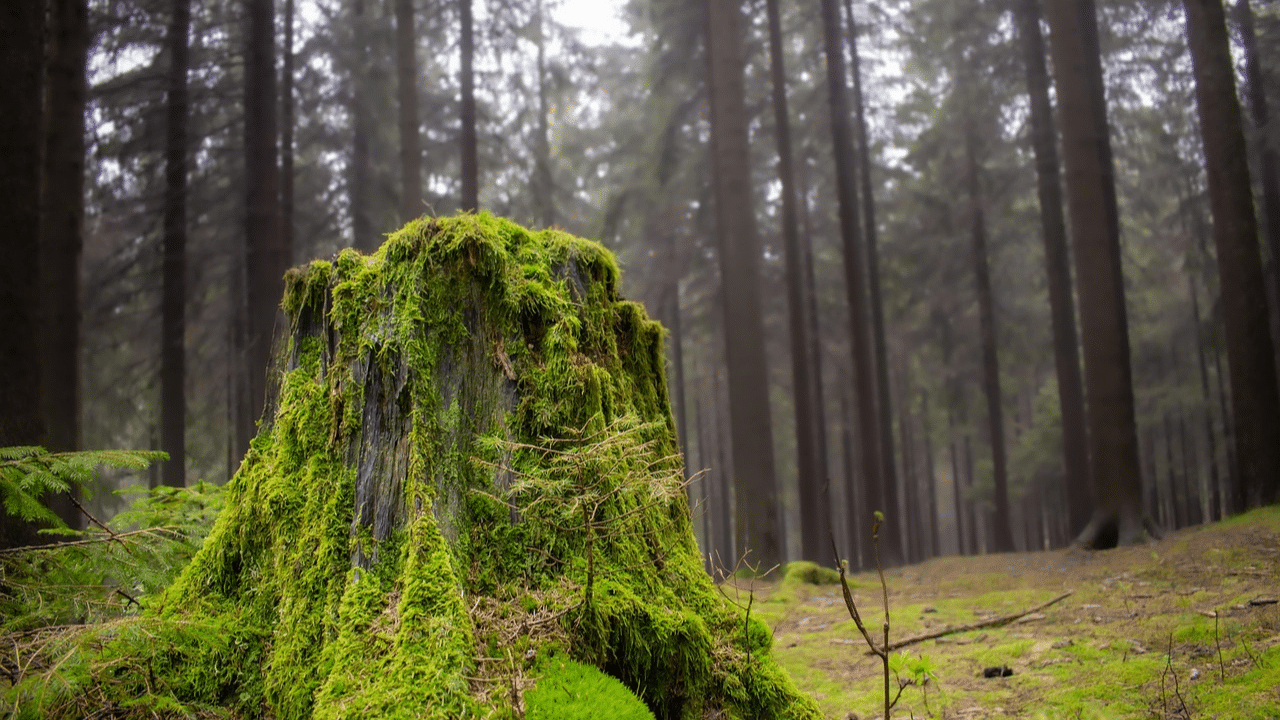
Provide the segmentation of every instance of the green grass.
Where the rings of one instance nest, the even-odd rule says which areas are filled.
[[[556,656],[543,661],[540,667],[542,673],[533,689],[525,692],[526,720],[655,720],[650,709],[621,682],[592,666],[579,663],[562,656]]]

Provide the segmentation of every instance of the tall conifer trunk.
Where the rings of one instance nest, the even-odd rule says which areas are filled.
[[[1276,501],[1280,494],[1280,402],[1258,242],[1258,233],[1238,99],[1222,0],[1184,0],[1203,140],[1224,318],[1239,475],[1234,491],[1237,507],[1256,507]]]
[[[459,0],[461,35],[460,39],[461,131],[460,142],[461,164],[461,210],[474,211],[479,208],[478,195],[478,178],[476,112],[474,92],[474,38],[471,0]]]
[[[167,122],[165,164],[166,191],[164,221],[164,249],[161,346],[161,448],[170,455],[163,467],[163,483],[168,486],[181,487],[185,485],[185,354],[186,242],[188,95],[190,0],[173,0],[167,41],[170,61],[167,80]]]
[[[820,400],[812,373],[810,326],[806,317],[803,258],[800,246],[795,194],[795,187],[780,15],[777,0],[767,0],[772,96],[781,188],[782,226],[785,250],[796,437],[802,559],[821,563],[829,561],[831,530],[830,506],[824,492],[828,474],[825,456],[819,454],[817,435],[825,430],[816,423],[815,405]]]
[[[283,253],[280,232],[276,115],[277,106],[274,34],[274,14],[272,0],[248,0],[248,30],[246,34],[245,99],[246,206],[247,210],[246,245],[246,353],[249,412],[252,418],[260,415],[265,403],[267,371],[287,260]]]
[[[881,555],[886,567],[902,563],[900,518],[895,519],[896,505],[890,506],[884,480],[883,440],[877,411],[875,369],[869,319],[870,315],[857,196],[855,159],[843,53],[839,0],[822,0],[821,4],[831,128],[833,142],[839,219],[841,232],[850,328],[850,341],[859,437],[858,447],[868,506],[860,511],[865,515],[878,511],[887,513],[885,530],[881,536]]]
[[[422,214],[421,155],[419,129],[417,82],[418,73],[416,52],[415,17],[413,0],[395,0],[396,34],[396,65],[398,89],[401,178],[401,218],[404,223]]]
[[[736,490],[736,526],[739,553],[749,552],[748,561],[768,569],[782,559],[783,542],[780,536],[772,434],[760,299],[759,244],[754,213],[745,101],[740,5],[734,0],[708,0],[708,45],[711,98],[711,121],[718,253],[721,270],[729,392],[729,409]]]
[[[1055,363],[1062,426],[1068,517],[1071,533],[1080,532],[1088,522],[1091,509],[1091,488],[1089,472],[1088,445],[1069,252],[1067,244],[1056,130],[1052,115],[1044,44],[1040,26],[1041,13],[1038,0],[1017,0],[1015,6],[1023,52],[1030,109],[1031,136],[1036,165],[1041,223],[1044,240],[1046,269],[1052,325]]]
[[[1269,111],[1262,64],[1258,51],[1254,16],[1249,0],[1238,0],[1236,10],[1245,57],[1246,92],[1253,122],[1258,150],[1258,169],[1260,176],[1265,239],[1270,262],[1264,268],[1264,277],[1271,306],[1270,325],[1276,352],[1277,369],[1280,373],[1280,319],[1280,160],[1269,134]]]
[[[1059,125],[1062,130],[1063,155],[1081,314],[1081,333],[1084,349],[1084,377],[1092,475],[1095,491],[1095,513],[1079,538],[1080,543],[1097,547],[1141,541],[1145,529],[1155,530],[1144,515],[1128,334],[1119,242],[1119,223],[1115,189],[1115,172],[1111,153],[1094,2],[1056,0],[1045,7],[1051,30],[1050,46],[1059,101]]]
[[[377,248],[377,242],[369,208],[371,174],[369,152],[371,124],[368,93],[369,71],[368,22],[366,14],[365,0],[354,0],[352,8],[352,32],[355,49],[351,56],[351,97],[350,114],[352,125],[352,149],[351,164],[348,175],[348,194],[353,227],[353,243],[355,248],[369,254]]]
[[[284,0],[284,36],[281,78],[281,97],[280,190],[281,241],[287,265],[292,265],[294,250],[294,139],[294,64],[295,0]]]

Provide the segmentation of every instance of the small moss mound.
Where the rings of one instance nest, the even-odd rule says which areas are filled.
[[[840,583],[840,576],[837,570],[825,567],[809,561],[792,561],[785,566],[783,584],[833,585]]]
[[[270,370],[269,399],[255,440],[225,492],[225,507],[191,564],[142,618],[83,634],[75,658],[56,664],[76,670],[17,689],[31,717],[79,717],[85,707],[113,707],[117,717],[224,716],[279,719],[515,717],[511,688],[533,671],[534,658],[553,649],[617,677],[659,718],[818,718],[817,708],[776,665],[768,628],[720,596],[702,567],[691,525],[664,378],[663,329],[639,305],[619,298],[617,265],[604,247],[555,231],[535,233],[485,214],[411,221],[369,257],[351,251],[289,272],[283,306],[290,325]]]
[[[525,692],[526,720],[655,720],[652,712],[625,685],[594,667],[560,656],[550,658],[542,663],[535,687]]]

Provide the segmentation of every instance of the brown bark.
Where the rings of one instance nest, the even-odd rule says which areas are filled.
[[[993,462],[993,490],[994,512],[992,529],[995,552],[1011,552],[1015,550],[1007,487],[1007,459],[1004,432],[1003,405],[999,373],[998,350],[994,313],[994,305],[986,245],[986,232],[981,181],[976,155],[974,131],[970,127],[966,133],[966,158],[969,193],[972,251],[978,305],[983,364],[983,386],[987,404],[988,430]]]
[[[294,239],[294,122],[294,30],[295,0],[284,0],[284,36],[281,81],[281,136],[280,149],[281,153],[280,188],[281,241],[287,265],[293,265]]]
[[[865,236],[868,299],[869,303],[871,339],[875,370],[877,412],[881,439],[882,483],[886,507],[898,509],[898,480],[894,462],[893,417],[881,290],[878,233],[871,170],[871,148],[868,135],[860,66],[861,60],[857,42],[859,30],[850,0],[845,0],[848,42],[850,53],[854,111],[858,148],[858,166]]]
[[[173,0],[167,40],[170,62],[167,75],[165,172],[166,188],[164,223],[164,249],[161,344],[161,448],[170,455],[163,467],[163,482],[170,487],[185,486],[185,346],[187,163],[190,0]]]
[[[401,183],[401,221],[406,222],[422,214],[421,153],[419,131],[417,80],[418,76],[414,9],[413,0],[395,0],[396,36],[396,65],[398,89]]]
[[[869,515],[875,511],[886,512],[886,525],[882,534],[881,555],[884,565],[890,568],[901,563],[900,517],[895,520],[896,506],[890,506],[883,479],[883,445],[877,411],[873,350],[869,322],[869,307],[856,186],[856,171],[849,102],[846,93],[840,10],[836,0],[822,0],[821,4],[834,161],[850,329],[850,341],[859,437],[858,447],[862,481],[866,488],[866,507],[857,509],[859,513]]]
[[[554,227],[556,220],[556,210],[554,200],[554,177],[551,164],[549,118],[550,113],[547,84],[545,18],[546,9],[540,0],[537,5],[536,65],[538,96],[538,119],[537,134],[535,138],[535,175],[533,193],[538,221],[542,227]]]
[[[711,122],[719,263],[721,270],[727,365],[729,380],[729,407],[737,498],[736,516],[739,551],[750,550],[750,561],[767,569],[781,560],[782,540],[780,536],[772,434],[759,288],[759,242],[755,223],[744,89],[740,6],[732,0],[708,0],[708,40],[711,98]]]
[[[348,183],[349,201],[353,227],[353,246],[362,252],[371,253],[377,248],[377,241],[369,207],[371,175],[369,153],[371,125],[366,87],[369,79],[368,67],[369,57],[365,0],[353,0],[352,30],[355,49],[352,55],[351,76],[352,92],[350,110],[352,125],[352,152]]]
[[[471,0],[459,0],[461,35],[460,39],[461,131],[460,141],[461,165],[461,211],[475,211],[479,209],[478,194],[478,179],[476,113],[474,90],[474,38]]]
[[[1148,523],[1143,513],[1128,334],[1119,242],[1119,224],[1097,30],[1097,19],[1093,0],[1056,0],[1045,7],[1051,31],[1050,46],[1059,101],[1058,109],[1081,314],[1081,333],[1084,349],[1084,378],[1092,476],[1095,489],[1094,515],[1078,539],[1083,545],[1105,546],[1113,536],[1120,545],[1141,541]]]
[[[284,255],[280,232],[276,116],[277,101],[274,59],[274,16],[272,0],[248,0],[248,32],[246,36],[245,94],[246,203],[247,211],[246,246],[246,342],[247,382],[249,409],[252,418],[261,415],[266,397],[266,376],[271,354],[271,343],[284,286],[283,280],[287,259]]]
[[[1280,159],[1268,132],[1269,114],[1263,69],[1257,46],[1254,15],[1249,0],[1237,0],[1236,10],[1245,57],[1245,89],[1255,130],[1263,209],[1265,246],[1270,260],[1264,268],[1264,275],[1271,306],[1270,321],[1273,343],[1280,337]],[[1275,343],[1277,368],[1280,372],[1280,343]]]
[[[831,526],[830,506],[824,491],[828,474],[825,456],[819,454],[817,436],[823,429],[816,424],[815,406],[819,398],[812,373],[810,325],[806,317],[804,263],[799,237],[790,127],[778,0],[767,0],[773,108],[775,124],[774,131],[779,161],[779,178],[781,185],[781,217],[785,251],[798,475],[797,479],[800,509],[801,559],[822,563],[829,553]]]
[[[1061,167],[1057,149],[1057,133],[1052,115],[1038,0],[1017,0],[1015,6],[1024,57],[1030,108],[1031,137],[1036,164],[1041,222],[1044,239],[1046,270],[1053,336],[1055,364],[1062,426],[1068,520],[1072,534],[1081,531],[1088,521],[1092,503],[1084,402],[1071,274],[1060,177]]]
[[[1250,508],[1274,502],[1280,495],[1280,401],[1259,248],[1257,226],[1238,99],[1222,0],[1184,0],[1203,140],[1219,272],[1234,419],[1236,451],[1239,473],[1234,491],[1237,505]]]
[[[8,75],[0,88],[0,158],[0,238],[0,316],[0,426],[0,446],[41,445],[45,440],[40,393],[41,372],[37,329],[40,317],[39,263],[41,162],[44,31],[44,3],[17,2],[0,4],[0,25],[5,31],[4,43],[0,43],[0,62]],[[26,524],[6,521],[0,524],[0,548],[28,544],[35,534]]]
[[[44,445],[52,451],[73,451],[81,448],[80,394],[80,263],[84,224],[85,108],[87,91],[86,64],[89,36],[87,3],[83,0],[52,0],[48,4],[49,31],[47,37],[44,104],[44,138],[40,233],[40,320],[38,328],[40,346],[42,415],[47,433]],[[60,494],[45,501],[71,527],[80,528],[82,516],[68,495]]]

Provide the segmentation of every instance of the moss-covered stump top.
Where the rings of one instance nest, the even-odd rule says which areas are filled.
[[[160,617],[172,627],[215,628],[194,641],[176,630],[150,646],[159,680],[113,691],[159,694],[189,707],[228,708],[238,715],[271,718],[514,717],[541,656],[556,648],[606,671],[630,687],[661,718],[701,718],[721,709],[738,718],[817,718],[817,711],[771,659],[769,629],[723,598],[704,573],[691,529],[665,387],[661,328],[638,305],[618,298],[616,263],[602,246],[553,231],[531,233],[509,222],[482,214],[417,220],[395,233],[370,257],[351,252],[289,272],[284,307],[291,327],[272,368],[272,394],[258,434],[228,489],[225,509],[198,555],[165,597]]]

